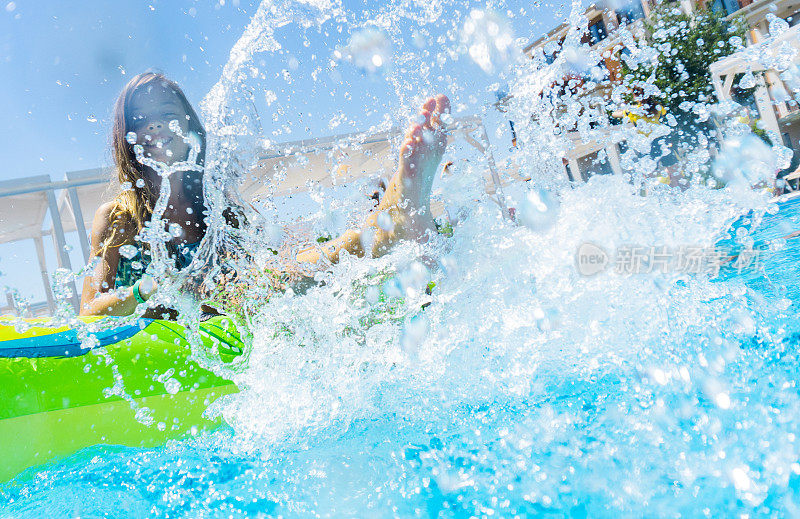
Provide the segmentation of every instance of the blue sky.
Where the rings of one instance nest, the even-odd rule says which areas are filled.
[[[250,17],[255,2],[241,1],[239,8],[231,4],[216,7],[211,2],[87,0],[79,2],[17,0],[12,3],[0,0],[0,123],[0,156],[3,164],[0,180],[39,174],[61,177],[64,171],[96,167],[109,162],[107,147],[110,110],[117,93],[132,75],[152,67],[165,71],[183,85],[189,98],[198,101],[216,80],[232,46]]]
[[[197,104],[218,79],[233,44],[237,41],[260,2],[253,0],[163,0],[136,1],[86,0],[71,2],[50,0],[0,0],[0,180],[46,174],[57,180],[67,171],[110,165],[108,136],[111,107],[121,87],[135,74],[153,67],[162,71],[182,85],[191,102]],[[313,68],[330,60],[337,45],[346,45],[352,31],[350,27],[302,30],[291,24],[276,32],[283,47],[282,51],[259,57],[263,77],[251,81],[266,135],[278,142],[368,129],[389,111],[395,119],[408,111],[408,102],[415,94],[452,89],[451,98],[467,113],[479,112],[493,101],[493,86],[498,80],[496,73],[487,73],[463,55],[441,67],[442,74],[429,74],[421,85],[414,83],[415,65],[406,63],[411,81],[398,92],[381,73],[370,74],[343,60],[334,73],[314,77]],[[517,37],[528,42],[563,19],[569,6],[556,0],[551,5],[513,0],[504,5],[514,14],[509,20]],[[37,282],[19,284],[18,280],[36,264],[31,245],[0,246],[0,268],[6,275],[0,280],[40,299],[42,293]],[[424,50],[414,50],[411,39],[416,27],[409,22],[397,29],[408,41],[391,51],[399,55],[418,52],[433,60],[435,34],[430,34]],[[374,15],[385,3],[345,0],[354,20],[359,21]],[[334,129],[328,123],[341,112],[345,121]],[[275,91],[276,101],[266,105],[265,91]],[[52,252],[48,250],[49,266],[54,264]],[[80,252],[72,251],[77,267]],[[284,70],[293,76],[288,83]]]

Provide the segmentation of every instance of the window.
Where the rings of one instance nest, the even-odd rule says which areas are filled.
[[[616,10],[617,19],[620,24],[628,24],[636,20],[644,17],[644,11],[641,2],[636,0],[632,2],[624,5]]]
[[[543,52],[545,60],[547,64],[552,64],[555,60],[561,48],[562,40],[561,42],[553,41],[548,42],[543,48]]]
[[[591,177],[597,175],[611,175],[614,173],[609,161],[604,150],[603,150],[583,156],[578,159],[578,167],[582,176],[585,181]]]
[[[738,0],[715,0],[711,6],[711,11],[723,11],[729,14],[733,14],[741,8],[740,4]]]
[[[588,29],[590,36],[590,43],[593,45],[605,39],[607,35],[605,24],[602,18],[600,18],[589,25]]]
[[[565,159],[564,164],[569,181],[574,182],[575,182],[575,178],[573,175],[570,164],[569,164]]]
[[[743,89],[738,86],[740,80],[743,74],[735,74],[733,85],[731,89],[731,96],[732,100],[746,108],[751,115],[759,114],[756,101],[754,94],[756,88],[748,89]]]

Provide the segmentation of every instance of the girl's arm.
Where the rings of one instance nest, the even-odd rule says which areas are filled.
[[[93,223],[90,256],[100,258],[91,273],[85,277],[81,300],[80,315],[84,316],[97,315],[115,315],[120,316],[132,314],[138,305],[131,288],[120,290],[114,290],[117,269],[120,258],[119,247],[107,247],[103,253],[102,242],[111,235],[112,224],[111,215],[114,203],[105,203],[97,210]],[[146,293],[143,289],[139,292],[146,299],[153,291]],[[132,232],[134,222],[129,222]]]
[[[365,256],[364,244],[370,247],[369,252],[376,257],[383,255],[399,240],[406,237],[395,231],[385,231],[377,223],[378,216],[384,212],[388,214],[396,229],[407,227],[409,222],[413,225],[414,218],[408,215],[395,203],[391,202],[395,197],[385,196],[383,200],[376,209],[368,215],[361,229],[350,229],[340,236],[319,246],[311,247],[300,251],[296,258],[297,262],[317,264],[323,254],[330,261],[334,263],[338,262],[342,250],[359,257]],[[371,239],[366,243],[362,239],[362,235],[366,232],[371,233]],[[391,183],[386,193],[391,193],[393,187]]]
[[[361,242],[361,235],[362,231],[354,229],[350,229],[341,236],[318,246],[311,247],[300,251],[296,258],[298,263],[307,263],[314,264],[318,263],[323,254],[331,262],[338,262],[341,251],[345,250],[360,257],[364,255],[364,251]]]

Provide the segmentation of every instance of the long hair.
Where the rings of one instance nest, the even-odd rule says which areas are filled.
[[[140,188],[136,182],[144,177],[144,166],[135,158],[134,145],[127,141],[127,135],[133,128],[133,118],[129,108],[134,94],[141,89],[154,84],[168,88],[175,93],[189,116],[188,127],[189,132],[194,132],[200,138],[201,148],[197,158],[198,164],[202,166],[205,161],[206,144],[205,131],[195,111],[178,85],[159,72],[146,72],[133,77],[122,90],[114,105],[111,144],[116,173],[120,185],[131,187],[121,191],[114,200],[114,205],[109,218],[112,223],[110,235],[104,240],[103,253],[110,246],[117,247],[125,243],[131,234],[130,229],[124,229],[126,222],[134,222],[137,234],[141,231],[151,216],[157,196],[146,182]]]

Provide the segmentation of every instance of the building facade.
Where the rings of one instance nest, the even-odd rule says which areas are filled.
[[[800,41],[797,36],[800,19],[800,0],[681,0],[673,3],[687,13],[706,7],[727,14],[729,18],[740,17],[748,27],[747,48],[712,65],[711,72],[716,93],[721,100],[732,99],[732,82],[746,72],[761,72],[757,77],[757,87],[752,99],[738,100],[765,129],[781,137],[785,145],[796,151],[800,150],[800,109],[786,92],[792,92],[791,85],[786,85],[777,71],[758,65],[757,55],[764,50],[757,47],[769,39],[771,22],[790,26],[781,36],[789,45],[798,46]],[[582,92],[583,96],[610,102],[610,91],[621,79],[620,55],[626,52],[626,43],[632,35],[635,41],[645,37],[644,21],[660,2],[649,0],[618,1],[593,4],[582,13],[588,22],[580,43],[600,56],[605,80],[596,82],[593,88]],[[609,129],[607,133],[590,140],[573,128],[565,128],[562,134],[567,136],[571,143],[564,156],[564,174],[570,181],[584,181],[596,174],[621,174],[620,154],[626,147],[620,132]],[[565,21],[524,48],[524,52],[532,59],[539,59],[548,64],[556,59],[571,28]],[[603,106],[598,106],[598,117],[609,118]],[[560,80],[565,84],[575,85],[576,81],[566,77]],[[628,30],[620,31],[621,26]]]

